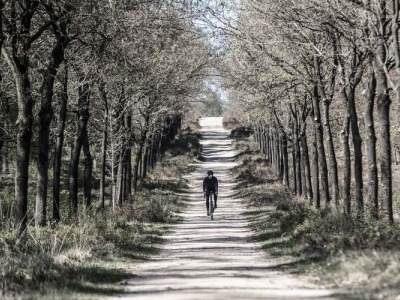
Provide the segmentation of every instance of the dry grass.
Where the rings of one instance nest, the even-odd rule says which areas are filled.
[[[84,298],[84,295],[108,294],[116,291],[106,285],[135,276],[124,269],[125,264],[131,264],[144,259],[158,251],[161,235],[167,231],[170,223],[178,221],[177,214],[186,204],[181,190],[187,187],[187,182],[182,176],[190,170],[189,165],[196,159],[201,151],[197,133],[187,129],[182,130],[167,153],[164,161],[158,163],[155,169],[149,173],[141,191],[136,194],[133,201],[116,210],[107,209],[103,210],[79,211],[77,220],[73,222],[63,220],[63,224],[52,224],[47,228],[35,228],[31,223],[26,234],[21,240],[14,235],[11,214],[12,201],[4,188],[0,197],[0,293],[0,297],[39,299],[52,299],[55,294],[59,299]],[[185,147],[178,150],[184,143]]]

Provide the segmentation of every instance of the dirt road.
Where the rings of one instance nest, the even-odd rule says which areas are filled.
[[[235,165],[231,142],[228,138],[229,131],[222,129],[222,118],[205,118],[200,121],[202,127],[204,156],[206,161],[200,164],[195,171],[188,176],[191,188],[191,202],[186,212],[182,214],[184,221],[176,226],[171,234],[165,237],[165,244],[160,254],[152,259],[137,266],[135,272],[137,276],[126,282],[125,292],[111,298],[116,299],[126,298],[139,299],[260,299],[334,299],[330,291],[317,288],[311,284],[279,271],[279,263],[262,251],[260,245],[252,239],[252,233],[242,213],[245,209],[240,200],[233,198],[235,183],[228,171]],[[202,181],[209,169],[214,170],[220,184],[220,198],[213,222],[207,217],[202,191]]]

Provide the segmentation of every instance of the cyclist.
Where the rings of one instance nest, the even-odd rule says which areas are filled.
[[[214,194],[214,199],[215,207],[213,208],[217,208],[217,202],[218,186],[218,182],[217,178],[212,174],[214,174],[212,170],[209,170],[206,177],[204,178],[203,183],[203,193],[204,191],[206,197],[206,201],[207,215],[209,215],[209,199],[211,190]]]

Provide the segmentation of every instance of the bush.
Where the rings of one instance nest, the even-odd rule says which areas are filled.
[[[389,224],[388,222],[369,218],[349,218],[333,209],[325,208],[319,210],[300,200],[289,202],[283,202],[277,206],[277,211],[270,216],[279,224],[280,229],[283,233],[288,234],[297,242],[304,246],[305,251],[318,251],[322,254],[333,253],[343,250],[382,249],[399,249],[399,245],[396,241],[400,240],[400,229],[398,225]]]
[[[253,132],[252,128],[243,126],[241,126],[232,130],[230,136],[232,138],[240,139],[241,138],[246,138],[251,137],[249,136],[253,134]]]
[[[186,155],[190,158],[200,158],[202,148],[200,143],[201,133],[192,131],[190,127],[181,131],[175,139],[171,142],[170,147],[168,151],[173,157]]]
[[[134,211],[134,216],[136,220],[143,222],[169,222],[172,220],[173,212],[177,210],[178,205],[180,197],[172,194],[170,195],[154,196],[150,197],[149,194],[144,194],[137,198],[135,202],[132,207]]]
[[[223,113],[223,126],[226,128],[231,130],[243,126],[241,120],[242,122],[243,116],[241,115],[241,111],[240,109],[230,108],[230,109]]]

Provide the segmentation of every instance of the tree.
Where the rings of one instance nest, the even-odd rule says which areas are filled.
[[[45,69],[40,90],[41,98],[41,105],[39,115],[39,139],[38,143],[39,147],[38,159],[36,207],[35,223],[40,226],[46,226],[46,221],[47,194],[48,178],[49,154],[49,138],[51,121],[53,116],[52,106],[54,90],[54,83],[59,68],[64,59],[64,53],[71,40],[68,34],[68,28],[73,11],[73,7],[68,4],[64,5],[58,3],[55,8],[52,2],[49,2],[44,5],[50,21],[53,22],[52,31],[56,39],[55,44],[51,52],[46,69]]]
[[[32,25],[32,21],[40,12],[40,2],[35,0],[24,0],[21,6],[17,6],[15,1],[8,2],[3,8],[2,18],[7,27],[4,33],[7,37],[7,41],[1,49],[3,57],[4,57],[13,74],[15,82],[18,102],[18,125],[16,157],[15,214],[15,228],[20,235],[25,231],[27,222],[28,188],[28,171],[30,159],[30,154],[33,116],[32,111],[34,103],[31,88],[31,80],[29,72],[30,68],[31,50],[33,43],[39,39],[44,32],[53,24],[54,20],[44,19],[41,24]]]
[[[399,6],[397,1],[316,1],[249,1],[238,3],[234,22],[227,21],[223,23],[228,43],[220,69],[226,88],[230,90],[230,96],[248,117],[248,123],[255,128],[256,138],[262,153],[267,152],[263,135],[266,127],[273,131],[275,121],[280,125],[274,128],[286,133],[288,147],[293,159],[288,165],[290,178],[283,182],[300,195],[308,185],[312,187],[313,202],[319,207],[320,193],[328,204],[331,198],[339,206],[339,189],[343,190],[344,213],[350,217],[352,206],[352,183],[354,182],[355,205],[358,217],[363,218],[365,190],[368,190],[368,206],[373,217],[377,217],[379,212],[385,214],[389,221],[393,221],[391,150],[393,124],[390,110],[391,96],[399,96],[399,60],[398,32]],[[271,148],[271,163],[280,174],[282,158],[274,158],[286,146],[282,143],[281,148]],[[368,189],[364,189],[363,169],[368,164]],[[308,148],[312,153],[312,167],[308,171],[307,164]],[[298,101],[305,96],[312,101],[312,105]],[[341,131],[342,151],[338,148],[339,140],[337,131]],[[375,123],[380,125],[379,135],[375,136]],[[380,175],[377,174],[377,155],[380,162]],[[339,164],[343,182],[339,183]],[[366,154],[363,153],[363,139],[366,144]],[[354,177],[351,176],[352,162],[354,163]],[[378,204],[378,191],[383,205]],[[271,141],[280,140],[271,134]],[[313,175],[304,182],[308,172]],[[329,169],[325,153],[329,154]],[[377,115],[373,112],[377,102]],[[363,109],[365,118],[359,117]],[[301,112],[310,110],[304,117]],[[315,138],[306,140],[305,135]],[[287,121],[291,129],[287,130]]]

